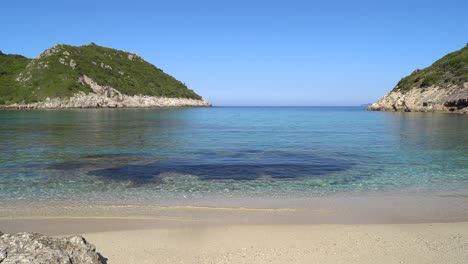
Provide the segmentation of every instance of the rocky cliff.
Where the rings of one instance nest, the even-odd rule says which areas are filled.
[[[412,89],[405,93],[398,91],[392,91],[377,102],[368,107],[369,110],[386,111],[422,112],[443,112],[464,113],[468,113],[468,83],[464,83],[463,85],[446,87],[432,86],[425,89]]]
[[[424,69],[415,71],[410,75],[400,80],[394,89],[377,102],[369,106],[367,110],[390,111],[419,112],[438,112],[461,113],[468,113],[468,44],[467,46],[455,52],[448,54],[430,66]]]
[[[34,59],[29,59],[20,55],[8,55],[0,52],[0,108],[24,108],[28,109],[49,108],[80,108],[113,107],[144,107],[211,106],[208,102],[184,84],[155,66],[147,62],[136,54],[103,47],[92,44],[77,47],[68,45],[57,45],[45,51]]]

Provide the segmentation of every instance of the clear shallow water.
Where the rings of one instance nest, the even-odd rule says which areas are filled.
[[[468,191],[468,115],[368,112],[359,107],[221,107],[215,108],[159,109],[110,109],[51,111],[0,111],[0,201],[88,201],[112,202],[117,201],[163,203],[174,201],[183,204],[204,197],[226,198],[261,197],[265,198],[300,197],[378,193],[442,193],[466,195]]]

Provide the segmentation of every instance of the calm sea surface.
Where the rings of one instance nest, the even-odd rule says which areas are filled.
[[[229,198],[256,197],[306,197],[388,193],[426,194],[434,192],[465,196],[468,192],[468,116],[451,114],[367,112],[361,107],[216,107],[212,108],[166,109],[111,109],[51,111],[0,111],[0,202],[15,201],[139,201],[157,203],[164,201],[177,201],[181,203],[202,197]]]

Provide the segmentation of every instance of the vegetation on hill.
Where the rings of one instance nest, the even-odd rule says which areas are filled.
[[[393,90],[394,91],[398,91],[404,93],[413,88],[425,88],[434,85],[442,87],[446,87],[450,85],[459,85],[468,82],[468,45],[463,48],[447,55],[435,62],[431,66],[421,70],[416,70],[410,75],[401,79]]]
[[[6,55],[0,52],[0,104],[9,104],[23,102],[27,103],[41,101],[47,98],[62,97],[69,97],[80,91],[88,93],[92,90],[88,85],[82,84],[79,80],[81,75],[86,75],[102,86],[110,86],[127,95],[141,95],[180,98],[202,99],[195,92],[182,83],[153,65],[145,61],[136,54],[103,47],[92,44],[76,47],[67,45],[57,45],[45,51],[35,59],[29,59],[19,55]]]
[[[17,99],[15,98],[23,98],[27,97],[26,89],[21,89],[18,84],[15,80],[16,76],[22,71],[31,60],[27,58],[20,55],[10,55],[4,54],[0,52],[0,105],[12,101]]]

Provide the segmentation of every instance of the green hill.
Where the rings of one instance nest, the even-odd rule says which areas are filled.
[[[26,65],[32,60],[27,58],[20,55],[7,55],[0,52],[0,105],[3,104],[13,102],[17,102],[18,99],[23,98],[28,98],[29,96],[25,89],[21,89],[19,83],[14,79],[25,69]]]
[[[69,97],[81,91],[87,93],[92,92],[91,87],[79,81],[81,76],[86,75],[100,85],[113,87],[125,95],[143,95],[174,98],[202,99],[195,92],[182,83],[153,65],[145,61],[136,54],[104,47],[92,43],[78,47],[67,45],[57,45],[45,51],[35,59],[29,59],[20,55],[7,55],[0,52],[0,104],[27,103],[43,101],[47,98],[60,98]]]
[[[438,60],[430,66],[421,70],[416,70],[408,76],[401,79],[393,90],[394,91],[405,93],[413,88],[425,88],[433,85],[441,87],[446,87],[450,85],[459,85],[468,82],[468,44],[464,48],[449,54]]]

